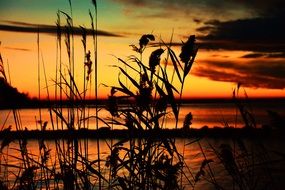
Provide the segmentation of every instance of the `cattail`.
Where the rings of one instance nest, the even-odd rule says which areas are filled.
[[[183,129],[187,129],[186,130],[190,129],[190,125],[192,124],[191,120],[192,122],[193,117],[191,112],[189,112],[185,117],[183,125]]]
[[[142,36],[139,41],[140,48],[141,50],[148,44],[150,40],[152,41],[156,40],[155,39],[154,35],[150,34],[146,34]]]
[[[87,68],[87,75],[86,80],[89,80],[89,77],[92,71],[92,65],[91,54],[90,49],[86,54],[86,60],[84,64]]]
[[[113,117],[115,117],[119,116],[118,111],[118,107],[116,95],[115,97],[114,95],[116,92],[114,88],[111,88],[111,94],[112,95],[108,96],[108,101],[107,108],[106,108],[110,113]]]
[[[195,35],[191,35],[188,39],[186,43],[184,43],[181,49],[181,54],[179,56],[182,62],[186,64],[188,63],[191,57],[195,56],[196,52],[195,41]]]
[[[148,76],[146,74],[142,74],[141,77],[140,81],[140,85],[139,92],[136,99],[137,100],[137,104],[141,109],[141,111],[146,110],[146,109],[151,102],[152,100],[152,94],[153,86],[151,82],[151,81],[148,80]]]
[[[154,41],[155,39],[154,35],[150,34],[145,34],[144,36],[143,34],[139,41],[139,49],[135,44],[134,46],[133,44],[129,46],[132,47],[134,51],[139,52],[137,53],[142,53],[149,42],[150,41]]]
[[[149,65],[151,72],[155,72],[155,67],[160,64],[160,58],[161,54],[165,51],[164,50],[160,48],[161,49],[158,49],[152,52],[150,57],[149,60]]]

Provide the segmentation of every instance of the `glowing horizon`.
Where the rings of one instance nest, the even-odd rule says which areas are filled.
[[[118,63],[114,56],[125,59],[130,55],[139,55],[131,49],[130,44],[137,44],[141,34],[153,33],[156,37],[156,42],[174,42],[173,50],[179,56],[181,41],[185,41],[190,34],[197,34],[200,47],[196,61],[185,84],[184,93],[184,98],[230,98],[237,82],[241,82],[250,97],[285,97],[285,90],[284,67],[283,37],[279,42],[272,38],[268,37],[267,42],[259,41],[257,37],[251,40],[239,33],[235,33],[234,28],[248,22],[254,22],[259,23],[260,14],[256,7],[251,7],[246,4],[239,3],[239,9],[230,9],[223,15],[217,15],[213,21],[216,10],[209,3],[204,7],[196,1],[192,2],[193,14],[188,13],[183,8],[183,4],[174,3],[172,10],[168,2],[161,8],[159,2],[147,4],[136,4],[126,0],[98,1],[99,18],[98,23],[99,29],[102,33],[98,39],[98,62],[99,94],[100,99],[108,96],[110,89],[103,85],[117,85],[119,70],[110,66]],[[2,2],[1,11],[0,30],[1,52],[6,72],[9,64],[9,74],[12,86],[17,88],[21,92],[28,93],[30,97],[38,97],[38,78],[37,67],[38,63],[37,46],[37,31],[26,32],[27,28],[38,26],[42,31],[40,32],[41,98],[47,97],[43,64],[44,62],[50,93],[50,97],[53,98],[53,89],[56,72],[56,34],[51,31],[45,31],[46,27],[55,26],[57,9],[69,13],[68,1],[45,3],[33,2],[26,4],[22,1]],[[90,29],[90,20],[87,9],[92,9],[91,3],[86,3],[73,2],[74,27],[84,26]],[[75,53],[75,78],[78,82],[78,86],[82,86],[83,82],[84,55],[80,35],[74,37]],[[67,67],[68,62],[63,37],[62,62],[63,67]],[[144,53],[143,61],[147,66],[149,54],[156,48],[148,48]],[[92,40],[89,35],[87,49],[92,51]],[[220,9],[226,10],[231,5],[225,3]],[[229,30],[227,35],[220,32],[225,28]],[[15,10],[15,14],[8,14],[11,9]],[[202,10],[206,14],[199,15]],[[253,15],[251,10],[257,10]],[[240,34],[240,39],[234,39]],[[178,85],[176,80],[173,85]],[[25,11],[24,7],[30,7]],[[186,3],[184,6],[191,6]],[[168,69],[173,69],[170,65]],[[139,76],[134,76],[137,80]],[[255,32],[259,34],[260,30]]]

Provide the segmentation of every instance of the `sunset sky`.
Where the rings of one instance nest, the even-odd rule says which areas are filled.
[[[254,0],[250,1],[242,0],[154,0],[98,0],[98,16],[99,38],[98,45],[99,83],[110,85],[117,85],[118,70],[109,66],[118,63],[114,56],[125,59],[130,55],[137,55],[128,45],[137,44],[141,35],[151,33],[156,36],[156,42],[162,41],[169,42],[173,32],[173,49],[179,56],[181,41],[186,41],[189,35],[196,34],[200,50],[185,86],[184,96],[194,98],[231,97],[233,89],[239,81],[251,97],[285,97],[285,0]],[[40,30],[40,46],[41,58],[44,62],[50,89],[54,86],[52,81],[55,77],[56,57],[56,31],[55,26],[58,10],[70,13],[68,0],[50,0],[46,1],[30,0],[0,0],[0,38],[1,44],[0,49],[7,73],[8,65],[12,85],[22,92],[28,93],[32,97],[37,97],[38,86],[37,81],[37,31]],[[72,0],[74,26],[84,26],[90,28],[89,8],[93,11],[92,1],[86,0],[78,1]],[[83,66],[84,56],[80,34],[75,37],[75,57],[76,67],[75,76],[79,84],[83,82]],[[99,97],[105,97],[109,92],[109,88],[99,85]],[[41,67],[41,84],[43,96],[45,96],[45,88],[43,72]],[[143,60],[147,60],[149,55],[153,49],[147,49]],[[90,35],[88,39],[88,49],[92,50],[92,40]],[[68,64],[67,59],[62,59],[64,67]],[[62,50],[65,58],[66,51]],[[61,21],[64,25],[64,16]]]

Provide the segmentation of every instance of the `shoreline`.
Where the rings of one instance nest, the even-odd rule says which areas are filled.
[[[220,127],[212,128],[204,127],[200,129],[175,129],[141,130],[135,130],[131,131],[126,129],[117,129],[111,130],[107,128],[103,128],[96,130],[85,129],[77,130],[48,130],[44,131],[36,130],[10,131],[0,131],[0,141],[6,138],[19,139],[87,139],[111,139],[134,138],[152,138],[156,139],[171,138],[202,138],[206,137],[219,139],[220,138],[254,138],[258,137],[267,138],[265,137],[283,138],[285,130],[270,129],[258,128],[255,129],[251,128],[218,128]]]
[[[106,99],[98,99],[97,101],[92,99],[81,101],[74,101],[64,100],[60,101],[50,100],[35,100],[31,99],[30,101],[14,104],[1,104],[0,106],[0,110],[27,109],[49,108],[69,108],[74,107],[72,108],[83,107],[90,108],[95,107],[96,103],[99,106],[103,106],[103,107],[108,104],[108,100]],[[193,98],[195,99],[184,99],[179,102],[183,105],[184,104],[215,104],[219,103],[224,104],[235,104],[232,98],[205,98],[197,99]],[[278,102],[279,103],[285,103],[285,97],[277,97],[273,98],[257,98],[239,99],[248,103],[274,103]],[[133,101],[129,101],[125,100],[124,101],[120,101],[119,105],[124,105],[133,103]]]

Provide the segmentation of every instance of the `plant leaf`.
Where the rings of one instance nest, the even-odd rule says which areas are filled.
[[[172,85],[170,85],[170,83],[168,81],[167,74],[162,70],[163,76],[165,81],[166,81],[168,82],[165,82],[165,87],[167,91],[168,95],[168,100],[171,105],[173,113],[174,113],[176,120],[178,120],[178,110],[174,95],[172,89]]]
[[[198,51],[198,49],[195,49],[193,55],[191,59],[185,66],[184,74],[184,78],[187,76],[191,69],[193,64]]]
[[[119,77],[118,79],[119,83],[122,88],[123,91],[128,95],[132,97],[134,97],[135,96],[133,92],[131,92],[121,81]]]
[[[118,67],[121,71],[133,84],[135,86],[139,89],[140,89],[140,85],[126,72],[123,68],[119,67]]]
[[[174,52],[169,48],[168,47],[169,54],[173,64],[175,70],[180,82],[182,83],[182,79],[177,65],[178,62],[181,68],[181,65]]]
[[[162,89],[157,83],[155,83],[156,89],[160,96],[162,97],[166,97],[167,95],[166,94]]]

